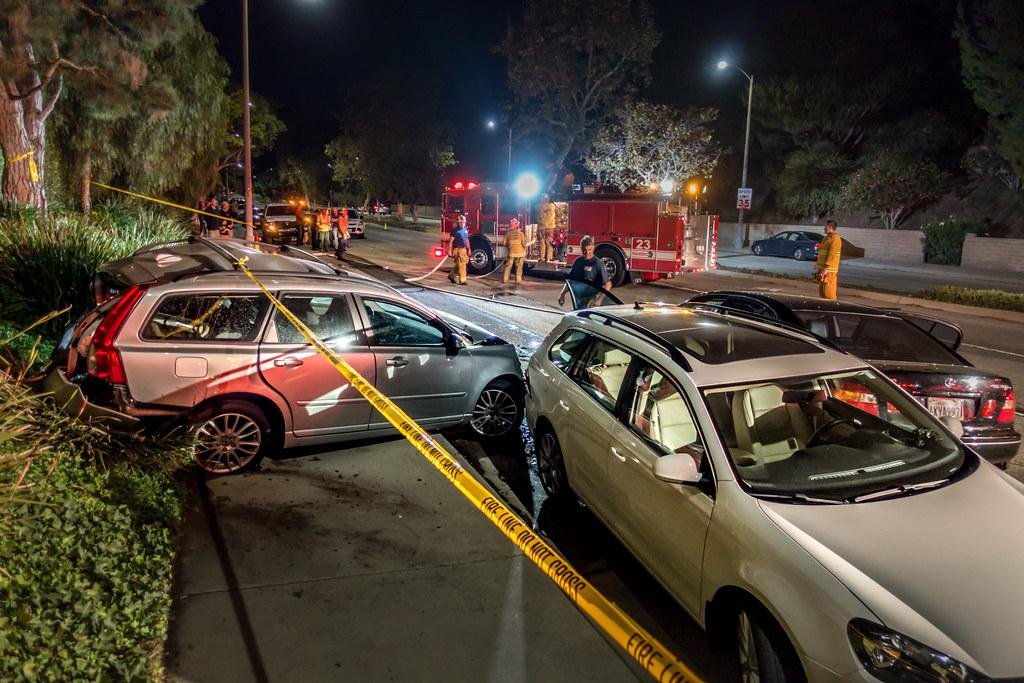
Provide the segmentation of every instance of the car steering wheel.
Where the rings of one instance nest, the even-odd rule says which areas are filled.
[[[848,424],[854,426],[858,426],[857,422],[850,418],[838,418],[829,421],[816,429],[814,431],[807,441],[806,448],[811,448],[818,445],[817,441],[825,434],[841,424]]]

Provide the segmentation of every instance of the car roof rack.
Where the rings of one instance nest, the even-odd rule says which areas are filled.
[[[187,243],[192,244],[203,244],[232,262],[232,270],[237,270],[237,256],[226,249],[220,241],[196,235],[192,235],[184,239],[160,242],[147,245],[136,250],[132,255],[135,256],[162,248],[170,245]],[[309,260],[322,264],[339,275],[349,274],[345,270],[341,269],[326,261],[311,252],[288,245],[272,245],[279,249],[279,253],[287,255],[291,252],[296,252]],[[241,240],[234,240],[246,246],[260,248],[265,247],[266,243]]]
[[[682,308],[707,309],[725,316],[736,317],[781,328],[811,339],[818,343],[831,349],[846,353],[836,343],[811,331],[806,328],[779,320],[759,315],[755,313],[731,308],[720,304],[705,302],[688,302],[677,304]]]
[[[603,324],[609,326],[618,325],[638,334],[651,343],[662,348],[687,372],[692,371],[692,367],[679,348],[658,334],[632,321],[611,315],[602,310],[588,309],[576,312],[577,317],[592,319],[603,318]]]

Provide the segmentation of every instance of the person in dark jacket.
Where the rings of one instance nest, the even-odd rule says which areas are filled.
[[[454,284],[467,285],[467,269],[469,250],[469,237],[466,225],[466,219],[464,215],[459,215],[456,225],[451,234],[449,253],[453,260],[455,265],[449,273],[449,280]]]

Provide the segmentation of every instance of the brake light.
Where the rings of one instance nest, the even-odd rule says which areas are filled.
[[[461,181],[457,181],[453,186],[455,190],[463,190],[464,188],[464,183]]]
[[[116,302],[98,326],[92,338],[90,374],[113,384],[126,384],[127,380],[121,356],[114,346],[114,342],[125,321],[145,292],[142,286],[133,286]]]
[[[470,190],[474,189],[478,187],[478,184],[474,182],[469,182],[468,185],[468,189]]]
[[[996,418],[997,423],[1008,424],[1013,423],[1015,418],[1015,393],[1013,390],[1009,390],[1006,395],[1004,400],[1003,405]]]

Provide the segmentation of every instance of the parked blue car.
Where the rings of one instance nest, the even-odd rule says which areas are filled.
[[[774,235],[769,238],[755,241],[752,245],[752,252],[758,256],[783,256],[793,258],[799,261],[817,258],[820,243],[824,238],[823,234],[806,231],[786,231]]]

